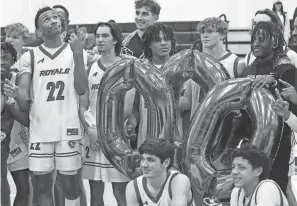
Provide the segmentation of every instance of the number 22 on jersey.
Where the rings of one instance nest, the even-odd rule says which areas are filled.
[[[47,100],[48,101],[54,101],[63,100],[66,98],[63,95],[63,90],[64,92],[65,85],[63,81],[57,81],[56,83],[54,82],[48,82],[47,86],[46,87],[47,90],[49,90],[49,94]],[[55,92],[57,89],[57,94],[55,97]]]

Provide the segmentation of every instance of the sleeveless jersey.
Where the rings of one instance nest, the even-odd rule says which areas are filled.
[[[136,192],[137,198],[140,206],[170,206],[172,201],[171,184],[172,180],[175,176],[179,174],[179,172],[177,171],[170,171],[169,177],[168,177],[162,190],[160,195],[156,198],[151,197],[150,192],[145,189],[144,185],[145,179],[141,176],[133,180],[134,182],[134,188]],[[191,200],[188,204],[188,206],[194,205],[193,204],[193,200]]]
[[[91,112],[95,117],[96,115],[96,107],[98,94],[98,90],[100,85],[101,78],[103,77],[105,71],[102,69],[106,69],[104,68],[103,68],[98,65],[100,60],[99,60],[96,62],[91,66],[88,78],[89,84],[89,92],[90,108]]]
[[[11,132],[11,137],[10,146],[9,144],[10,151],[9,156],[7,162],[8,164],[13,162],[22,158],[28,154],[29,134],[29,129],[26,127],[22,125],[17,121],[15,119]],[[12,80],[11,78],[12,83],[16,84],[17,75],[15,72],[11,72],[12,74]],[[18,107],[18,103],[13,99],[10,103],[14,105],[16,107]]]
[[[231,78],[233,78],[237,77],[237,69],[239,58],[238,56],[234,54],[229,52],[230,53],[228,53],[219,59],[218,59],[224,66],[227,70]]]
[[[34,67],[32,78],[30,120],[30,143],[64,141],[74,140],[80,140],[82,137],[82,127],[79,120],[78,110],[79,106],[79,99],[74,87],[74,62],[73,53],[70,47],[66,42],[54,54],[50,54],[45,48],[41,46],[33,48],[34,58]]]

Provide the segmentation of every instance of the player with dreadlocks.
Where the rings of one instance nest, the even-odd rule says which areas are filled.
[[[159,69],[163,66],[163,65],[169,58],[169,57],[175,53],[176,39],[175,33],[172,27],[161,23],[154,23],[153,25],[149,26],[143,35],[142,39],[142,43],[144,51],[144,56],[145,58],[141,61],[152,65]],[[128,119],[128,126],[125,128],[129,130],[126,132],[128,137],[133,140],[137,139],[137,144],[138,146],[142,144],[146,137],[147,129],[147,113],[146,104],[143,97],[141,96],[139,92],[135,92],[135,95],[133,109]]]
[[[251,65],[244,70],[243,75],[245,77],[250,77],[254,79],[252,86],[254,89],[258,89],[264,86],[269,87],[273,93],[277,87],[280,92],[285,88],[281,81],[277,81],[280,79],[287,82],[297,88],[297,71],[286,55],[284,51],[285,40],[282,32],[277,25],[271,22],[259,22],[252,31],[251,48],[252,52],[256,59]],[[286,193],[288,182],[289,161],[291,148],[291,137],[292,135],[291,130],[285,123],[282,138],[277,155],[272,165],[270,176],[270,178],[278,183],[284,193]],[[243,117],[240,127],[235,134],[241,138],[247,137],[251,137],[251,123],[246,113],[242,110]],[[297,107],[290,103],[289,109],[296,114],[297,110]]]

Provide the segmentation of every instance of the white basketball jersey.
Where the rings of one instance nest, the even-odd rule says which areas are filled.
[[[234,78],[235,76],[234,71],[237,71],[238,61],[239,60],[238,56],[234,54],[229,52],[230,53],[228,53],[219,59],[219,60],[224,66],[227,70],[231,78]]]
[[[30,111],[30,143],[47,142],[53,142],[65,140],[78,140],[82,138],[82,128],[80,122],[78,113],[79,103],[79,99],[74,87],[74,64],[73,53],[69,45],[65,43],[62,47],[57,50],[54,54],[50,54],[44,47],[40,46],[33,49],[34,55],[34,68],[33,72],[31,96],[32,100]]]
[[[135,189],[138,201],[142,201],[138,204],[145,206],[170,206],[171,204],[172,199],[170,193],[170,187],[173,176],[174,178],[179,172],[177,171],[170,171],[169,177],[167,179],[164,186],[162,191],[159,192],[162,193],[155,198],[152,197],[149,192],[148,189],[145,189],[144,182],[145,182],[143,176],[141,176],[135,179],[136,183],[134,182],[134,188],[135,186],[137,187],[133,189]],[[188,206],[192,205],[192,202],[189,202]]]
[[[92,114],[96,115],[96,108],[98,93],[99,88],[101,79],[103,76],[106,69],[100,64],[100,62],[95,62],[91,67],[89,74],[88,81],[89,79],[89,93],[90,107]],[[99,64],[101,65],[99,67],[98,63]]]

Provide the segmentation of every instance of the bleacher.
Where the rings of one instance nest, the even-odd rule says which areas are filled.
[[[177,41],[177,51],[182,51],[180,50],[188,49],[194,44],[198,37],[196,30],[197,24],[198,26],[199,21],[175,22],[161,22],[168,25],[169,25],[176,31]],[[226,44],[226,48],[230,50],[231,52],[236,54],[241,57],[244,57],[250,50],[250,39],[249,28],[244,29],[230,29],[228,33]],[[125,37],[130,33],[136,29],[135,22],[131,23],[119,23],[122,29],[123,35]],[[26,46],[36,46],[41,42],[35,39],[35,35],[31,33],[31,36]],[[81,24],[80,26],[86,26],[89,33],[93,33],[95,28],[96,24]],[[4,29],[5,28],[1,27],[1,43],[5,38],[5,34]],[[71,25],[68,27],[72,27],[75,25]],[[291,22],[292,24],[292,19]]]

